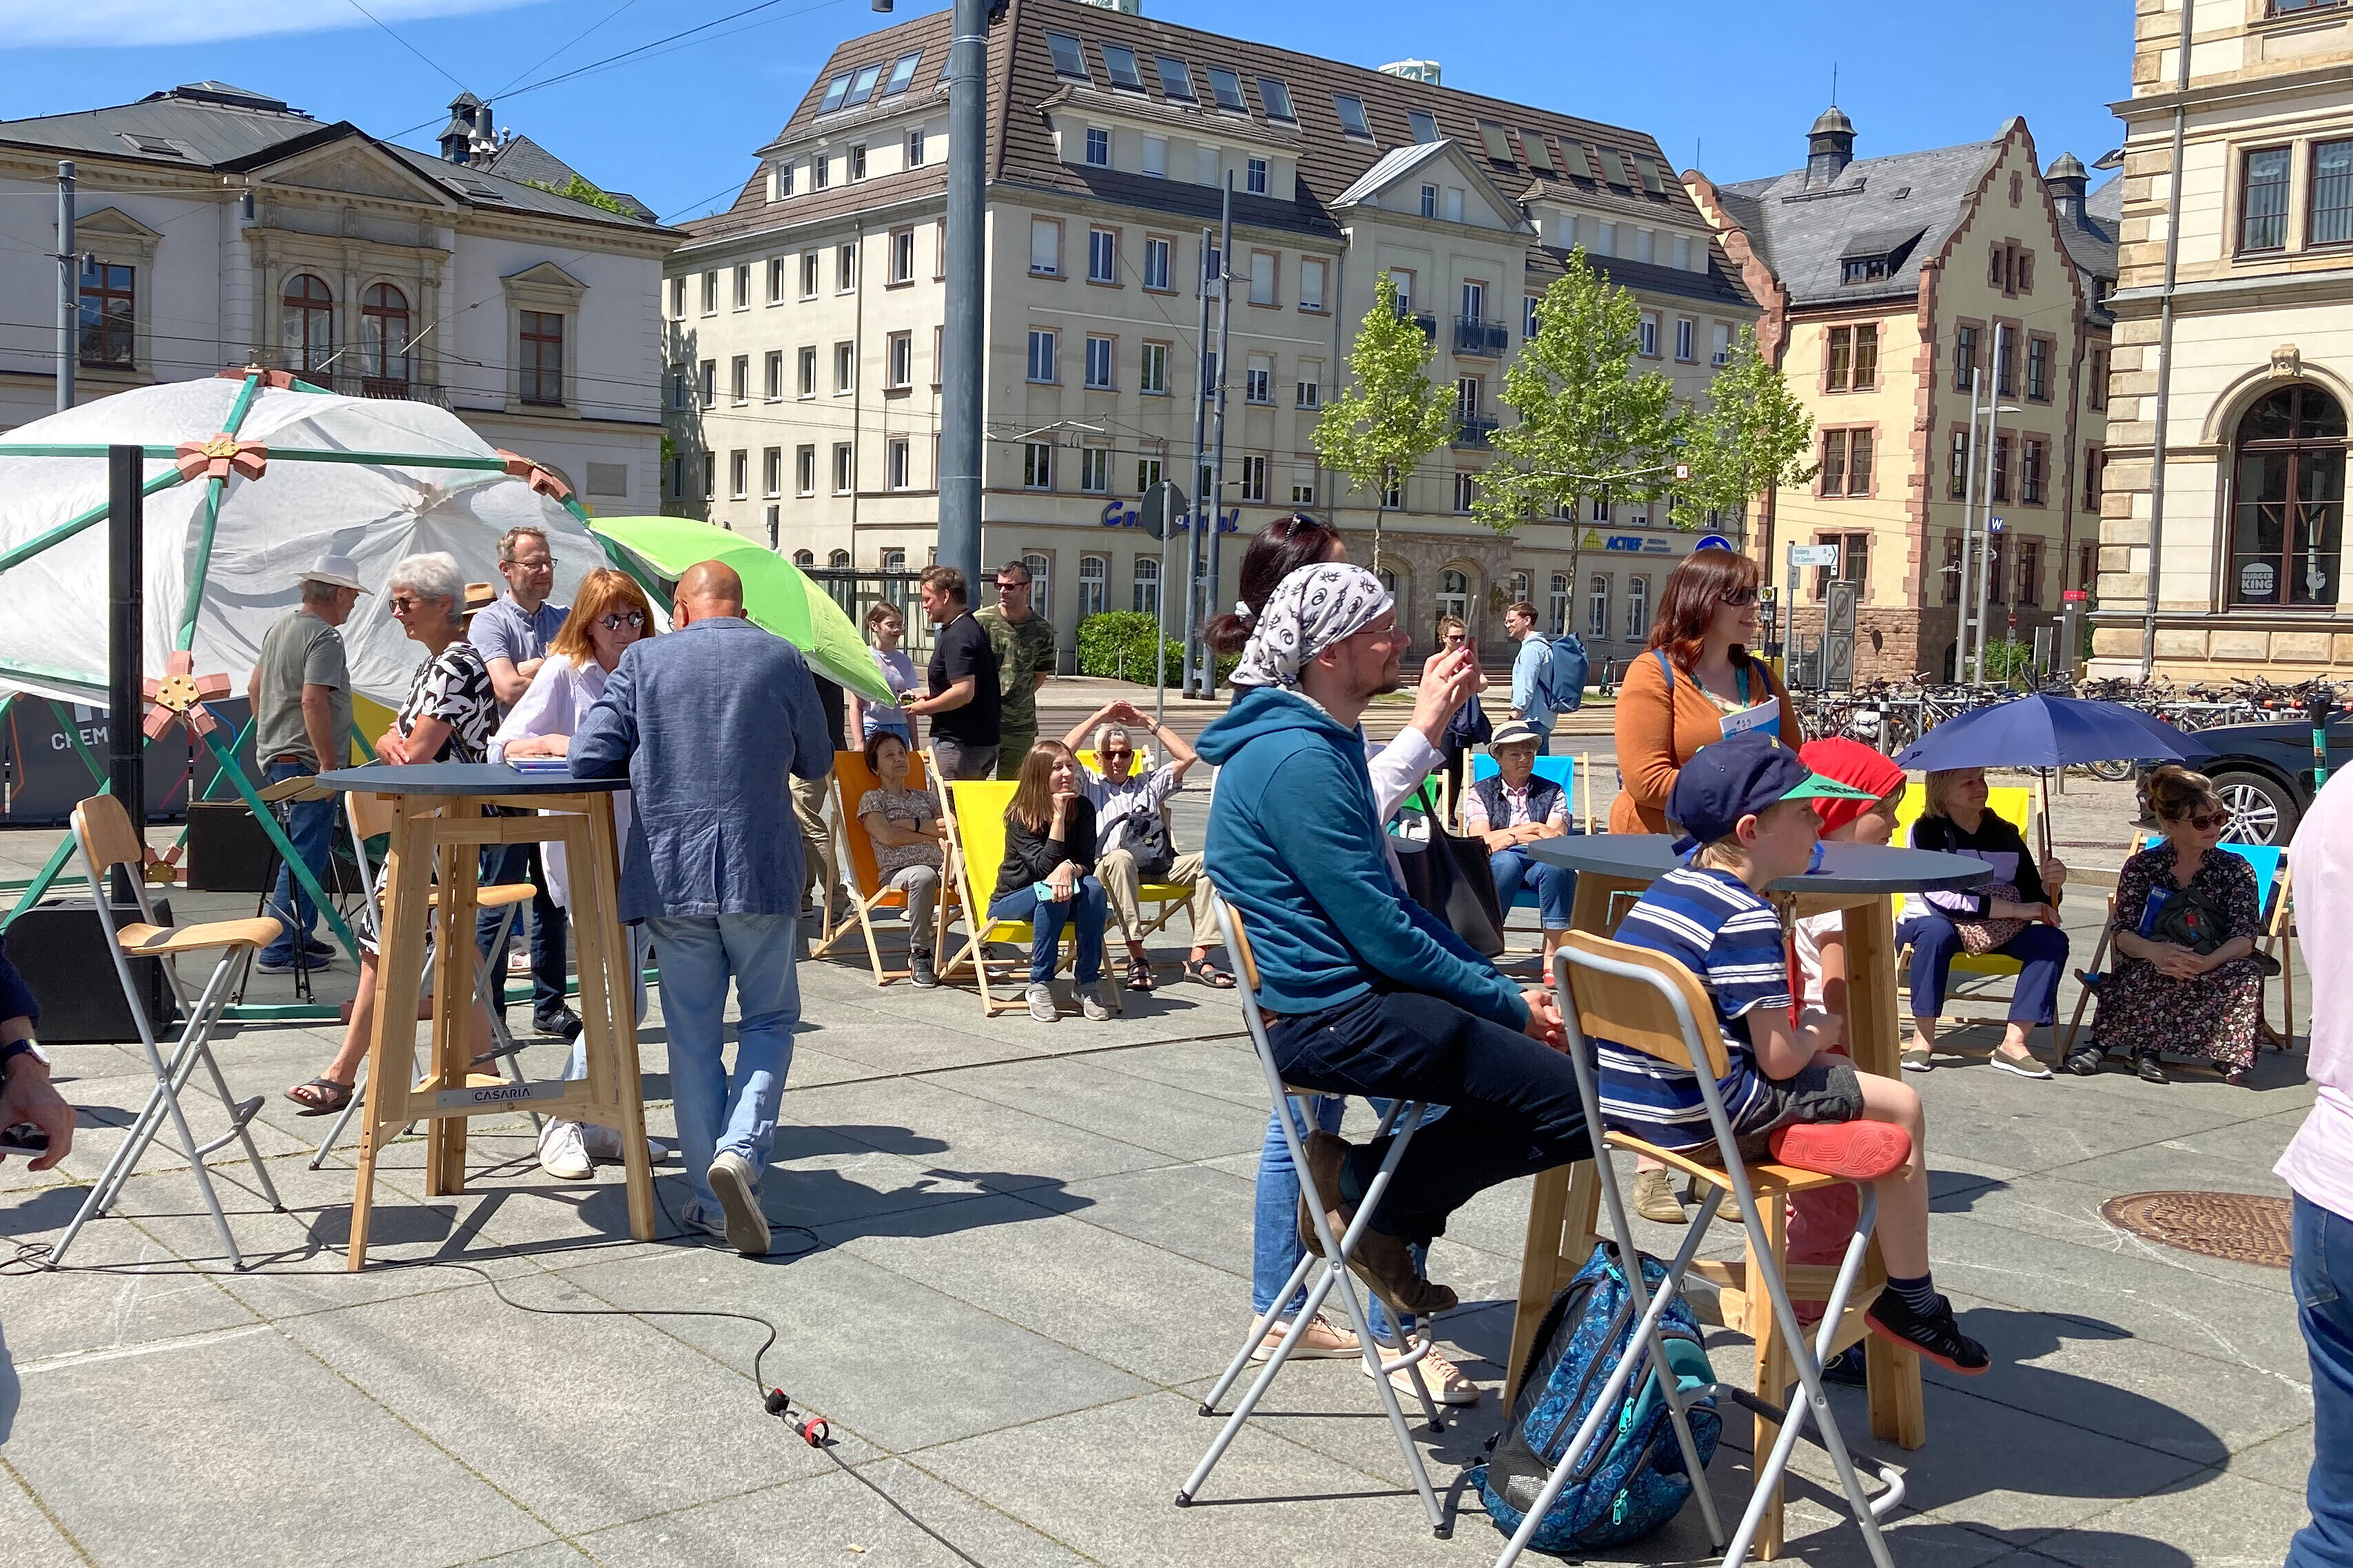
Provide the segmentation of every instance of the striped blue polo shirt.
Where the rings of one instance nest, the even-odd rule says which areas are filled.
[[[1692,972],[1709,992],[1731,1065],[1717,1088],[1736,1132],[1761,1102],[1767,1082],[1755,1065],[1746,1016],[1760,1005],[1788,1009],[1792,1005],[1783,932],[1773,907],[1728,871],[1684,866],[1662,876],[1626,915],[1616,936],[1620,942],[1665,953]],[[1609,1127],[1672,1150],[1709,1144],[1713,1136],[1695,1074],[1602,1039],[1597,1041],[1602,1115]]]

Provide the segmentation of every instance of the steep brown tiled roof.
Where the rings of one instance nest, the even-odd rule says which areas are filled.
[[[1430,114],[1440,135],[1459,141],[1508,194],[1546,189],[1556,196],[1707,228],[1655,141],[1647,133],[1183,26],[1062,0],[1012,0],[989,37],[990,181],[1177,211],[1216,210],[1218,192],[1175,180],[1142,182],[1059,160],[1041,104],[1072,83],[1057,76],[1045,35],[1050,29],[1081,39],[1090,81],[1080,89],[1134,103],[1152,119],[1205,128],[1247,125],[1252,139],[1298,142],[1299,178],[1295,204],[1236,201],[1240,220],[1329,234],[1335,226],[1324,207],[1388,151],[1414,142],[1409,110]],[[923,50],[908,100],[930,98],[945,66],[951,16],[944,10],[840,44],[776,139],[787,141],[867,115],[818,116],[825,84],[842,72]],[[686,226],[700,240],[836,216],[941,187],[944,168],[927,168],[799,195],[771,206],[756,174],[729,212]],[[1141,92],[1113,89],[1102,47],[1108,42],[1135,51],[1145,85]],[[1161,53],[1186,61],[1199,103],[1168,99],[1153,65]],[[1230,68],[1240,78],[1248,116],[1213,107],[1207,67]],[[1299,119],[1295,127],[1269,118],[1258,81],[1262,75],[1282,80]],[[1344,133],[1333,100],[1337,93],[1362,100],[1374,135],[1370,142]],[[1508,163],[1485,156],[1487,130],[1501,132]],[[1531,162],[1530,147],[1540,146],[1551,171]]]

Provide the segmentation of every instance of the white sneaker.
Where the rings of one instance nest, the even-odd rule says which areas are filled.
[[[1459,1406],[1478,1404],[1482,1393],[1451,1361],[1433,1350],[1417,1364],[1433,1402],[1441,1406]],[[1388,1373],[1392,1387],[1403,1400],[1418,1400],[1413,1367],[1403,1367]],[[1372,1366],[1359,1356],[1359,1370],[1368,1377],[1374,1375]],[[1388,1347],[1381,1346],[1386,1361]]]
[[[507,961],[507,973],[511,976],[529,976],[532,972],[532,955],[527,945],[519,945],[510,949]]]
[[[724,1240],[726,1233],[723,1216],[707,1212],[691,1202],[681,1213],[681,1219],[683,1226],[691,1232]]]
[[[1029,1015],[1037,1021],[1050,1023],[1057,1021],[1059,1013],[1050,985],[1043,984],[1032,984],[1026,988],[1026,999]]]
[[[1078,998],[1083,1016],[1090,1021],[1105,1021],[1112,1016],[1111,1011],[1103,998],[1103,985],[1100,983],[1078,987]]]
[[[1320,1311],[1310,1322],[1290,1359],[1361,1359],[1360,1343],[1352,1331],[1335,1325]],[[1279,1320],[1271,1326],[1260,1345],[1251,1352],[1250,1362],[1262,1363],[1271,1358],[1290,1329],[1290,1321]]]
[[[725,1215],[725,1237],[744,1256],[765,1257],[770,1247],[769,1225],[760,1206],[756,1191],[756,1172],[744,1155],[723,1151],[713,1160],[705,1175]]]
[[[545,1173],[558,1180],[575,1181],[587,1179],[594,1174],[594,1164],[585,1147],[581,1122],[551,1119],[543,1128],[539,1142],[539,1162]]]
[[[589,1158],[599,1163],[617,1163],[623,1160],[621,1138],[618,1131],[600,1123],[580,1123],[580,1139]],[[649,1138],[647,1142],[649,1164],[659,1164],[669,1157],[670,1151],[666,1145]]]

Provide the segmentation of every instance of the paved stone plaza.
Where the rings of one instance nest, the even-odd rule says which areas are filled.
[[[774,1222],[810,1227],[756,1263],[683,1239],[628,1242],[618,1171],[567,1185],[543,1177],[522,1121],[477,1121],[465,1196],[425,1201],[418,1138],[386,1154],[368,1273],[343,1273],[353,1183],[347,1157],[305,1168],[323,1125],[278,1097],[332,1050],[331,1028],[246,1027],[219,1052],[236,1092],[271,1096],[256,1130],[289,1211],[272,1215],[226,1154],[213,1163],[251,1272],[229,1276],[182,1160],[160,1146],[128,1187],[127,1214],[88,1229],[69,1261],[107,1270],[0,1277],[0,1329],[24,1380],[24,1410],[0,1460],[0,1562],[47,1564],[871,1563],[954,1563],[844,1465],[983,1563],[1489,1563],[1501,1543],[1460,1479],[1493,1429],[1525,1210],[1525,1183],[1483,1194],[1433,1250],[1432,1269],[1464,1299],[1440,1338],[1490,1394],[1424,1450],[1457,1521],[1451,1540],[1432,1541],[1366,1381],[1353,1363],[1294,1366],[1189,1511],[1172,1496],[1215,1429],[1196,1408],[1248,1323],[1251,1179],[1267,1116],[1262,1084],[1231,998],[1175,977],[1108,1025],[984,1018],[970,992],[873,986],[862,959],[802,967],[806,1015],[764,1199]],[[1929,1446],[1905,1457],[1910,1500],[1892,1534],[1899,1563],[2125,1568],[2276,1563],[2300,1521],[2311,1430],[2307,1373],[2284,1271],[2214,1261],[2143,1243],[2099,1217],[2106,1197],[2158,1187],[2284,1194],[2269,1169],[2308,1104],[2299,1054],[2263,1056],[2251,1091],[2187,1069],[2162,1089],[2126,1075],[2030,1083],[1982,1066],[1982,1029],[1919,1085],[1930,1110],[1936,1277],[1998,1365],[1977,1381],[1928,1373]],[[133,1049],[72,1046],[58,1051],[65,1094],[85,1110],[67,1182],[0,1166],[0,1232],[38,1243],[66,1223],[146,1090]],[[763,1414],[750,1372],[764,1330],[725,1320],[539,1316],[511,1309],[450,1259],[470,1262],[535,1307],[725,1308],[776,1323],[766,1377],[833,1421],[831,1459]],[[1822,1564],[1865,1561],[1810,1449],[1791,1485],[1790,1555]],[[2074,788],[2060,837],[2120,839],[2128,792]],[[1695,1512],[1609,1562],[1706,1561]],[[1746,1495],[1746,1421],[1733,1421],[1710,1476],[1729,1515]],[[648,1118],[659,1137],[670,1123],[659,1005],[643,1037]],[[2069,905],[2080,963],[2096,930],[2096,896]],[[1747,1342],[1718,1334],[1719,1367],[1745,1382]],[[1198,844],[1205,789],[1179,808],[1179,845]],[[0,840],[12,862],[47,850],[45,835]],[[525,1053],[533,1078],[561,1070],[557,1046]],[[1867,1431],[1859,1393],[1838,1394],[1847,1430]],[[659,1189],[670,1212],[683,1201],[674,1159]],[[350,965],[335,965],[325,994],[348,994]],[[189,899],[199,919],[238,901]]]

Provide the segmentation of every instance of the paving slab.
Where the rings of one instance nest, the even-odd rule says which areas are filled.
[[[5,1461],[0,1461],[0,1541],[6,1541],[9,1563],[26,1568],[84,1568],[87,1559],[58,1530],[28,1490],[9,1469]]]
[[[1195,1159],[1261,1148],[1266,1121],[1228,1100],[1155,1084],[1150,1093],[1136,1092],[1133,1076],[1113,1072],[1085,1060],[1034,1060],[956,1073],[944,1082],[947,1088],[1097,1134],[1136,1144],[1176,1158]]]
[[[809,1130],[833,1128],[847,1141],[917,1161],[944,1178],[971,1183],[992,1192],[1011,1192],[1166,1164],[1171,1156],[1138,1143],[1084,1131],[962,1089],[968,1073],[949,1072],[919,1079],[901,1079],[809,1089],[786,1097],[781,1112]]]

